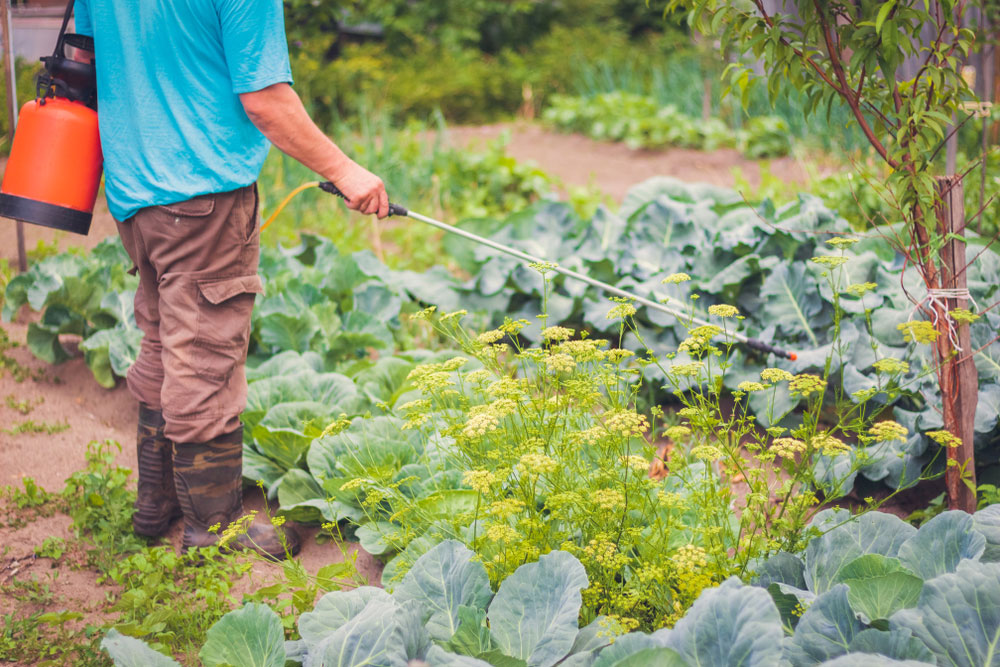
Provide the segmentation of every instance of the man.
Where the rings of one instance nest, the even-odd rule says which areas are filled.
[[[144,335],[140,354],[127,375],[127,384],[139,402],[138,451],[138,497],[133,522],[137,534],[160,536],[176,516],[184,515],[183,549],[214,544],[220,528],[242,516],[242,428],[239,418],[246,401],[245,363],[254,298],[264,288],[257,274],[259,251],[257,179],[270,142],[335,184],[346,195],[349,208],[385,218],[389,200],[381,180],[349,159],[309,118],[291,83],[281,0],[75,0],[76,32],[94,37],[100,130],[105,162],[105,189],[109,207],[141,281],[135,298],[135,318]],[[263,521],[253,523],[237,544],[279,559],[299,548],[298,538]]]

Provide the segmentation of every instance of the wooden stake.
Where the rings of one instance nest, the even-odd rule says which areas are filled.
[[[4,57],[4,68],[9,122],[8,145],[12,146],[14,134],[16,128],[18,109],[16,93],[16,79],[15,62],[12,43],[11,12],[10,0],[0,0],[0,29],[2,33]],[[27,269],[27,261],[25,244],[24,223],[19,220],[16,224],[16,229],[18,256],[18,270],[24,273]]]
[[[960,438],[962,443],[959,447],[947,448],[947,468],[945,478],[950,508],[973,513],[977,507],[974,444],[974,427],[979,388],[978,373],[973,360],[969,324],[954,322],[960,350],[955,350],[948,334],[950,315],[938,309],[938,337],[937,342],[938,360],[942,366],[939,372],[944,428]],[[967,290],[964,200],[963,184],[960,176],[952,175],[937,178],[938,191],[941,198],[941,205],[937,212],[939,231],[946,240],[940,254],[942,289]],[[968,299],[948,298],[947,311],[968,307]]]

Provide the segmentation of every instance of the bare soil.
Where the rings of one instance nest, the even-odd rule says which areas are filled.
[[[87,442],[110,439],[121,443],[118,465],[135,468],[136,403],[123,384],[109,391],[96,384],[81,357],[55,367],[37,361],[24,346],[27,324],[35,315],[24,310],[15,323],[3,323],[11,339],[22,345],[8,354],[33,372],[34,377],[18,382],[8,373],[0,377],[0,485],[21,486],[22,478],[30,477],[52,493],[62,489],[65,478],[84,467]],[[632,185],[658,174],[730,187],[736,183],[736,170],[752,184],[759,181],[760,165],[731,150],[704,152],[688,150],[636,151],[619,144],[597,142],[578,135],[558,134],[529,123],[453,128],[448,139],[457,146],[475,147],[510,132],[509,153],[519,160],[531,160],[568,186],[593,185],[618,202]],[[0,586],[36,577],[48,580],[54,596],[51,608],[83,610],[87,621],[99,622],[107,618],[105,598],[113,589],[96,583],[97,573],[73,563],[34,557],[34,548],[50,535],[70,539],[69,517],[59,514],[38,519],[20,528],[0,527]],[[101,195],[90,234],[85,237],[25,224],[26,244],[29,250],[42,243],[64,249],[71,246],[90,248],[117,230]],[[308,571],[315,573],[321,566],[342,557],[338,545],[316,543],[316,528],[302,529],[303,549],[300,558]],[[793,157],[769,161],[771,172],[786,181],[805,182],[807,173]],[[17,251],[14,222],[0,219],[0,257],[16,267]],[[25,419],[51,425],[66,423],[69,428],[55,434],[3,433]],[[362,551],[358,560],[359,569],[371,582],[379,582],[381,563]],[[0,615],[14,611],[20,615],[35,611],[0,595]],[[8,396],[15,401],[27,401],[33,408],[24,416],[5,403]],[[179,547],[181,522],[175,523],[166,538]],[[247,493],[247,509],[262,509],[259,494]],[[258,582],[269,574],[267,566],[258,566],[255,578]],[[348,549],[358,549],[357,545],[344,545]]]

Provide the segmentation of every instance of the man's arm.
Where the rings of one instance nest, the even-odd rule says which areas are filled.
[[[257,128],[280,150],[334,183],[345,194],[348,207],[365,214],[374,214],[381,218],[388,216],[388,198],[383,182],[379,178],[350,159],[318,128],[309,116],[296,92],[286,83],[278,83],[257,91],[239,94],[242,104],[248,116]]]

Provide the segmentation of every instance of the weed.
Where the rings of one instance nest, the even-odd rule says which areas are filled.
[[[9,435],[28,434],[36,434],[43,433],[49,435],[66,431],[70,428],[69,423],[65,421],[52,423],[46,422],[37,422],[31,419],[29,419],[16,423],[10,428],[2,429],[2,432]]]
[[[6,353],[20,345],[16,342],[11,340],[6,330],[0,326],[0,372],[4,371],[8,371],[17,382],[21,382],[26,379],[34,375],[31,369],[23,365],[15,359]]]
[[[51,667],[71,664],[77,667],[103,667],[111,665],[111,661],[99,650],[98,641],[100,636],[98,628],[88,625],[82,631],[73,629],[72,624],[82,619],[82,613],[74,611],[61,610],[53,612],[36,612],[26,616],[20,616],[15,613],[4,614],[0,627],[0,661],[9,661],[20,664],[30,664],[42,667]]]
[[[65,539],[54,536],[48,536],[43,540],[42,544],[35,547],[34,550],[35,555],[41,558],[49,558],[53,560],[59,560],[69,547]]]
[[[273,583],[258,589],[252,595],[246,596],[246,600],[267,604],[278,613],[286,630],[294,631],[298,616],[312,609],[319,594],[341,589],[345,583],[360,585],[366,583],[360,576],[356,569],[357,552],[346,553],[341,549],[341,560],[321,567],[313,577],[298,560],[293,558],[286,545],[286,559],[282,561],[280,574]],[[336,523],[325,523],[319,536],[340,544],[345,541]],[[265,498],[265,512],[275,526],[280,527],[284,522],[284,517],[271,517]],[[255,559],[262,557],[251,554]]]
[[[60,507],[56,496],[48,492],[40,486],[30,477],[22,477],[23,490],[15,487],[7,486],[0,489],[0,500],[6,508],[5,525],[15,529],[23,526],[38,517],[51,516]]]
[[[122,556],[139,551],[146,546],[146,542],[134,534],[131,523],[135,493],[127,487],[132,470],[115,465],[115,456],[121,449],[119,444],[111,440],[93,441],[87,445],[86,468],[71,475],[63,492],[63,497],[67,504],[67,512],[73,520],[72,528],[77,536],[84,538],[92,548],[85,548],[88,562],[105,573],[112,569]]]
[[[34,399],[17,399],[15,394],[10,394],[4,399],[7,407],[23,415],[29,414],[37,405],[41,404],[45,400],[41,397],[37,397]]]
[[[204,640],[207,629],[238,602],[231,594],[233,582],[251,570],[251,563],[235,554],[221,552],[217,547],[195,550],[180,556],[169,546],[149,547],[116,562],[108,569],[108,577],[125,589],[111,609],[120,614],[112,626],[125,634],[145,638],[157,649],[194,655]]]
[[[27,250],[26,255],[28,259],[31,263],[35,263],[60,253],[58,242],[59,238],[63,235],[57,231],[57,237],[48,243],[44,239],[39,239],[35,247]]]

